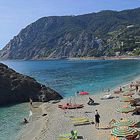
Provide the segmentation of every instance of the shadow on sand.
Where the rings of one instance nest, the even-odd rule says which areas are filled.
[[[87,102],[88,105],[92,106],[101,105],[98,103],[88,104]]]

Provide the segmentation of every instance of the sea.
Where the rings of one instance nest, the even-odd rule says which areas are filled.
[[[49,86],[61,94],[64,98],[67,97],[74,96],[75,92],[83,90],[89,92],[91,95],[98,94],[109,89],[112,89],[118,86],[128,82],[140,76],[140,59],[136,60],[75,60],[77,61],[71,60],[34,60],[28,60],[24,61],[14,60],[0,61],[20,73],[30,76],[34,78],[39,82],[48,86]],[[29,109],[27,103],[19,104],[10,106],[0,107],[0,140],[16,140],[18,135],[24,126],[22,126],[20,122],[24,117],[29,115]]]

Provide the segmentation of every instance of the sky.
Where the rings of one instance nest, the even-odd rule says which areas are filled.
[[[0,49],[4,47],[11,39],[19,33],[21,29],[26,27],[29,24],[37,20],[42,17],[47,16],[75,15],[84,14],[93,12],[97,12],[103,10],[118,10],[118,11],[126,9],[131,9],[135,8],[140,7],[140,0],[0,0]]]

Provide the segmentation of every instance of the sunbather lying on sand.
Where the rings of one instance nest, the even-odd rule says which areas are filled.
[[[101,99],[101,100],[106,99],[111,99],[112,97],[112,95],[111,94],[108,94],[104,95]]]
[[[114,93],[117,94],[121,93],[122,91],[122,89],[120,85],[119,89],[114,90]]]
[[[93,99],[89,97],[89,100],[87,104],[89,105],[93,105],[94,104],[94,100]]]

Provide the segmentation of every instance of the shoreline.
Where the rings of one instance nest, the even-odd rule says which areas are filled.
[[[124,79],[122,83],[121,82],[119,83],[117,82],[117,84],[114,84],[113,88],[112,86],[110,86],[113,89],[119,86],[119,85],[123,85],[129,83],[129,81],[134,80],[136,77],[135,74],[132,74],[132,76],[130,76],[128,75],[128,78],[124,78]],[[105,91],[104,89],[107,89],[107,88],[103,88],[103,90],[102,91],[96,92],[95,91],[93,92],[93,97],[94,95],[96,96],[96,95],[100,94],[100,95],[103,94],[104,92],[102,92],[102,91]],[[115,80],[114,81],[112,80],[112,82],[116,83],[117,80],[116,81]],[[92,93],[92,91],[95,89],[92,90],[91,92]],[[137,62],[139,61],[136,60]],[[134,63],[135,63],[135,60]],[[115,87],[115,86],[117,86]],[[95,93],[97,93],[95,94]],[[133,61],[132,61],[133,62]],[[130,74],[131,75],[131,74]],[[123,78],[122,78],[123,79]],[[121,80],[121,79],[120,79]],[[121,83],[121,84],[120,83]],[[73,93],[73,92],[72,92]],[[92,96],[92,95],[91,95]],[[67,97],[66,97],[67,98]],[[72,98],[72,97],[71,98]]]
[[[100,57],[73,57],[59,58],[46,58],[32,59],[0,59],[0,61],[51,61],[66,60],[70,60],[68,61],[76,60],[74,61],[79,60],[137,60],[138,59],[139,61],[140,57],[140,56],[112,56],[110,57],[104,56]]]
[[[95,101],[99,102],[99,106],[91,107],[95,109],[94,110],[90,107],[84,104],[85,105],[85,109],[81,109],[80,113],[77,109],[79,113],[80,114],[84,111],[89,109],[93,111],[96,109],[98,109],[101,114],[101,119],[103,116],[104,120],[102,126],[105,126],[108,122],[110,118],[110,116],[108,116],[106,117],[104,113],[103,108],[111,111],[111,110],[115,108],[113,106],[117,106],[118,108],[118,102],[119,102],[117,98],[111,99],[108,100],[110,101],[104,100],[100,100],[101,96],[102,96],[108,92],[101,92],[101,93],[83,96],[73,97],[75,96],[65,98],[60,101],[60,103],[58,103],[54,104],[50,102],[44,103],[40,106],[38,107],[42,110],[41,113],[38,115],[40,116],[39,119],[36,119],[27,126],[24,130],[21,136],[18,140],[43,140],[46,138],[50,140],[55,140],[58,135],[69,131],[72,129],[76,129],[71,126],[67,126],[68,124],[66,123],[67,117],[65,117],[64,111],[63,111],[57,108],[58,104],[70,101],[71,100],[75,100],[75,97],[78,103],[82,103],[86,101],[88,101],[88,97],[91,97],[95,99]],[[103,136],[99,138],[99,136],[98,132],[94,127],[94,126],[89,125],[91,126],[87,126],[87,130],[92,128],[97,134],[96,133],[95,139],[98,140],[108,140],[108,136],[107,139],[103,138],[108,135],[105,134],[110,134],[110,131],[106,130],[105,131],[101,130],[100,129],[100,133],[103,133]],[[128,87],[130,82],[131,81],[128,81],[122,84],[121,83],[121,87]],[[79,114],[74,112],[74,110],[73,110],[67,110],[67,115],[72,114],[78,115],[76,114]],[[116,115],[116,111],[113,115],[113,112],[111,116],[112,118],[117,117],[117,119],[119,115],[120,114]],[[85,131],[82,130],[82,126],[81,128],[79,127],[78,131],[82,133],[79,134],[84,134]],[[132,80],[133,82],[136,81],[140,81],[140,77],[137,77]],[[116,86],[118,87],[111,89],[110,93],[113,95],[113,90],[120,86]],[[32,130],[33,133],[30,133],[28,136],[26,132],[30,131],[28,130]],[[47,115],[43,117],[43,116],[41,115],[45,113],[47,113]],[[135,116],[135,120],[138,120],[137,116],[136,118]],[[89,136],[85,134],[87,138]],[[91,140],[90,138],[86,140]],[[111,107],[110,105],[111,103],[112,105]],[[89,135],[92,137],[90,133]],[[130,114],[129,117],[131,117]],[[57,120],[60,119],[59,121]],[[71,129],[69,128],[72,127]]]
[[[68,58],[68,60],[73,61],[71,60],[76,60],[74,61],[79,60],[137,60],[138,59],[139,61],[140,57],[140,56],[116,56],[112,57],[98,57],[100,58],[96,57],[81,57],[77,58],[79,57],[75,58]]]
[[[34,140],[36,137],[37,134],[38,136],[38,131],[40,131],[39,127],[40,128],[41,128],[43,124],[43,120],[41,116],[42,112],[43,114],[43,109],[42,107],[43,103],[39,102],[34,102],[34,106],[33,104],[34,108],[33,106],[31,109],[33,113],[33,114],[30,119],[29,122],[29,123],[23,125],[23,130],[22,128],[17,136],[17,140],[23,139],[22,140],[26,139],[25,140],[29,138],[27,137],[32,137]],[[38,130],[36,128],[37,126]]]

